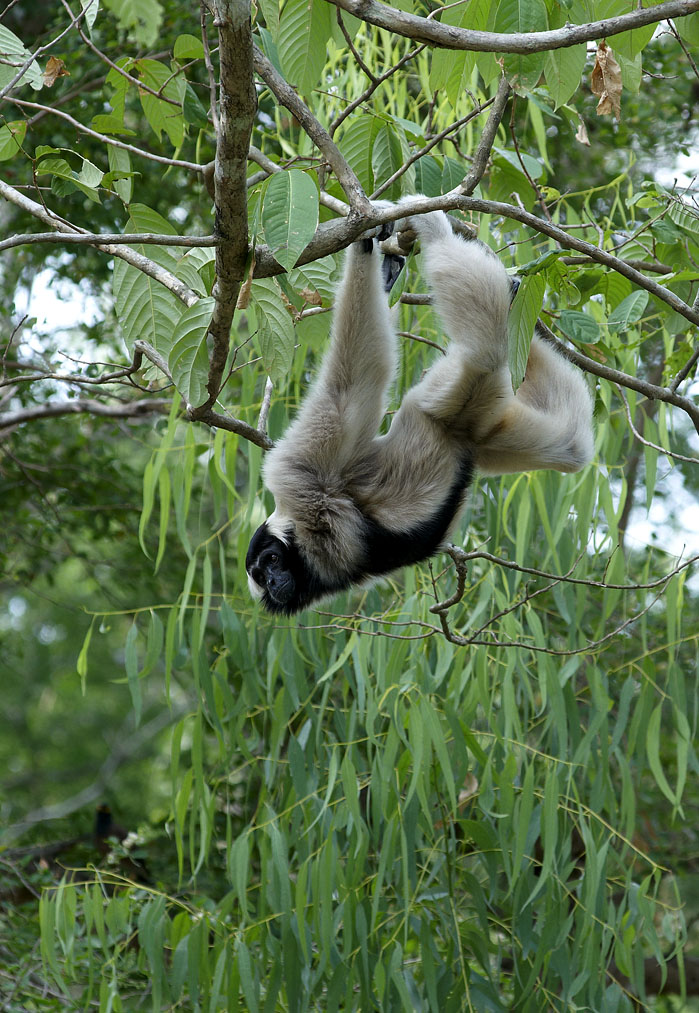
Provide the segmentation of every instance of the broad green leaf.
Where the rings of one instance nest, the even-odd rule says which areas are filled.
[[[542,307],[545,288],[545,283],[542,274],[528,275],[522,280],[510,310],[508,321],[508,359],[513,388],[516,392],[522,382],[526,369],[530,346],[536,322]]]
[[[168,357],[168,363],[175,385],[187,403],[195,407],[203,403],[208,396],[206,386],[208,375],[208,357],[206,337],[215,302],[211,296],[200,300],[185,311],[179,319],[172,336],[172,344]]]
[[[554,109],[564,105],[575,93],[579,86],[586,60],[586,49],[585,45],[580,45],[553,50],[546,53],[545,62],[545,75],[548,88],[554,103]]]
[[[127,29],[136,41],[146,47],[151,47],[156,43],[163,18],[163,9],[159,0],[104,0],[105,7],[112,11],[116,16],[121,27]]]
[[[493,150],[497,157],[508,163],[519,172],[523,172],[522,165],[532,179],[537,179],[543,174],[543,165],[538,159],[524,152],[517,153],[513,150],[494,147]]]
[[[12,158],[17,154],[24,140],[27,125],[25,121],[12,121],[3,124],[0,128],[0,161],[5,161]]]
[[[674,20],[674,25],[682,39],[690,46],[694,46],[699,47],[699,13],[694,13],[685,17],[679,17]]]
[[[643,316],[649,300],[649,293],[644,290],[636,290],[623,300],[608,317],[608,326],[611,331],[618,332],[626,330],[629,326],[639,321]]]
[[[442,169],[437,159],[430,155],[426,155],[419,159],[414,166],[416,187],[416,191],[430,197],[439,196],[442,192],[441,184],[442,182]]]
[[[372,152],[376,136],[382,126],[381,119],[368,115],[362,115],[351,120],[346,121],[348,125],[341,138],[338,146],[357,176],[366,193],[371,193],[374,189],[374,182]]]
[[[695,209],[684,201],[674,201],[670,203],[668,214],[671,220],[681,229],[691,234],[695,238],[699,239],[699,215]]]
[[[323,0],[287,0],[280,19],[278,42],[278,56],[285,78],[303,94],[308,94],[318,81],[327,58],[327,43],[331,33],[331,6]]]
[[[473,72],[477,58],[476,53],[435,49],[432,55],[430,75],[430,86],[432,90],[445,89],[448,100],[454,108],[466,88],[470,87]],[[493,27],[497,5],[487,0],[470,0],[467,4],[446,5],[439,18],[441,24],[476,30],[487,30]]]
[[[89,32],[91,33],[93,27],[99,10],[100,0],[81,0],[81,6],[85,16],[85,23],[87,26]]]
[[[313,176],[298,169],[292,169],[271,175],[265,191],[262,209],[262,222],[266,239],[277,261],[288,271],[292,268],[313,236],[317,227],[319,206],[318,190]]]
[[[0,89],[11,82],[19,70],[31,55],[19,38],[7,28],[0,24]],[[22,77],[14,87],[18,87],[28,84],[37,91],[43,87],[43,75],[37,61],[33,60],[25,70]]]
[[[560,315],[558,322],[558,328],[572,340],[590,344],[596,343],[601,335],[599,326],[591,315],[579,311],[563,310]]]
[[[130,175],[126,178],[122,178],[114,179],[112,184],[114,190],[120,198],[125,204],[129,204],[133,193],[133,179],[131,163],[129,152],[110,144],[107,146],[109,166],[112,173],[127,173]]]
[[[260,343],[265,371],[276,384],[286,378],[293,356],[295,340],[293,323],[283,303],[278,283],[273,279],[262,279],[252,284],[252,298],[258,322],[258,338]]]
[[[183,303],[162,285],[139,270],[120,260],[116,260],[113,273],[113,290],[116,312],[119,319],[127,346],[131,352],[135,340],[139,338],[148,342],[167,359],[176,325],[184,310]],[[150,232],[158,234],[175,234],[175,229],[155,211],[141,204],[130,206],[130,216],[124,232]],[[177,263],[175,256],[166,248],[152,245],[144,246],[135,245],[134,249],[161,266],[174,273]]]
[[[387,124],[379,130],[375,138],[372,153],[372,166],[374,178],[377,185],[382,183],[389,178],[404,164],[404,153],[398,133],[391,125]],[[401,196],[401,180],[397,179],[382,195],[382,199],[395,200]]]
[[[177,37],[174,44],[173,51],[173,55],[176,60],[181,61],[205,57],[202,39],[190,34],[182,34]]]
[[[548,25],[547,11],[544,0],[500,0],[495,21],[495,30],[508,33],[527,33],[547,30]],[[530,91],[537,83],[544,69],[546,58],[545,53],[536,53],[528,55],[510,54],[505,55],[503,65],[505,73],[513,88],[520,91]]]
[[[79,190],[90,199],[99,203],[100,199],[97,190],[103,178],[103,173],[97,166],[68,149],[59,149],[66,151],[71,155],[80,159],[81,167],[80,171],[74,170],[67,158],[50,154],[54,149],[39,147],[37,151],[38,162],[36,171],[38,175],[49,174],[54,177],[52,188],[61,195],[70,193]]]
[[[259,6],[264,18],[265,24],[274,42],[278,43],[279,21],[279,15],[280,5],[278,0],[259,0]]]
[[[642,79],[642,55],[639,51],[635,57],[631,59],[618,55],[618,61],[621,71],[622,83],[624,90],[638,95]]]
[[[167,133],[172,145],[179,148],[184,138],[184,116],[181,108],[185,93],[185,82],[183,76],[174,76],[169,66],[151,59],[141,59],[136,62],[135,70],[144,84],[158,92],[162,89],[163,99],[159,98],[147,91],[139,88],[139,96],[144,113],[148,122],[160,141],[163,130]]]

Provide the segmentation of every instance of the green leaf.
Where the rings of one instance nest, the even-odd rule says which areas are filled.
[[[274,383],[279,383],[287,376],[293,357],[295,338],[293,323],[283,303],[278,283],[273,279],[262,279],[252,284],[252,297],[258,321],[258,334],[265,370]]]
[[[306,94],[317,84],[327,58],[327,43],[331,33],[331,6],[323,0],[287,0],[281,16],[277,43],[279,60],[285,77],[289,83],[297,87],[301,93]]]
[[[586,60],[586,45],[580,45],[548,51],[545,58],[545,75],[548,88],[554,103],[554,109],[564,105],[575,93],[579,86]]]
[[[699,13],[694,13],[686,17],[676,18],[674,22],[675,27],[682,39],[691,46],[699,47]]]
[[[182,107],[185,91],[185,82],[182,76],[173,76],[171,69],[163,63],[149,59],[140,59],[135,64],[135,69],[143,83],[155,91],[162,91],[163,98],[159,98],[147,91],[139,88],[139,96],[144,113],[148,122],[160,141],[163,129],[167,134],[173,147],[180,147],[184,138],[184,118]]]
[[[275,258],[286,270],[290,270],[314,235],[318,222],[319,202],[317,186],[311,175],[298,169],[291,169],[271,175],[265,191],[262,209],[262,223],[267,241],[271,248]]]
[[[659,703],[653,711],[647,725],[646,736],[646,751],[649,765],[659,788],[669,801],[674,804],[678,801],[668,782],[663,770],[660,758],[660,728],[662,713],[662,703]]]
[[[0,161],[5,161],[10,159],[17,154],[24,139],[26,132],[27,125],[25,121],[11,121],[3,124],[0,128]]]
[[[11,82],[20,68],[31,55],[22,42],[15,34],[0,24],[0,89]],[[34,59],[24,71],[22,78],[16,83],[15,88],[28,84],[37,91],[43,87],[43,74],[38,64]]]
[[[184,310],[183,304],[165,287],[136,268],[118,259],[114,265],[112,285],[116,311],[130,352],[133,347],[133,342],[139,338],[148,342],[167,359],[177,323]],[[159,234],[175,234],[174,227],[156,212],[144,205],[136,204],[130,206],[130,216],[124,232],[151,232]],[[175,257],[166,247],[137,245],[132,247],[174,274],[178,262]]]
[[[560,313],[558,324],[560,330],[572,340],[590,344],[596,343],[600,338],[601,334],[599,326],[595,320],[589,315],[580,311],[565,310]]]
[[[127,635],[125,647],[125,665],[128,685],[131,696],[134,712],[134,719],[137,726],[140,722],[142,703],[142,696],[138,670],[137,646],[138,628],[134,619]]]
[[[639,321],[643,316],[649,300],[649,293],[644,290],[636,290],[623,300],[608,317],[608,326],[611,331],[618,332],[626,330],[631,325]]]
[[[377,185],[382,183],[404,164],[404,154],[399,135],[391,125],[387,124],[379,130],[375,138],[372,153],[372,166],[374,178]],[[401,183],[399,178],[381,195],[384,200],[395,200],[401,196]]]
[[[37,151],[38,162],[36,171],[38,175],[49,174],[54,177],[53,189],[58,193],[62,195],[71,193],[76,189],[84,193],[87,197],[96,202],[100,201],[97,189],[102,181],[104,175],[100,169],[88,160],[67,149],[61,149],[80,159],[81,167],[80,172],[73,170],[67,159],[61,156],[55,157],[51,153],[54,149],[39,147]]]
[[[204,48],[201,39],[191,34],[182,34],[177,37],[174,44],[173,51],[173,55],[176,60],[181,61],[200,58],[204,58]]]
[[[494,25],[496,31],[508,33],[527,33],[547,30],[548,24],[547,10],[544,0],[500,0]],[[505,73],[513,88],[522,91],[529,91],[536,85],[544,69],[546,58],[544,53],[536,53],[528,55],[506,54],[503,65]]]
[[[122,201],[126,204],[130,203],[133,191],[133,176],[129,152],[110,144],[107,146],[109,166],[112,173],[124,173],[129,175],[125,178],[113,179],[113,188]]]
[[[97,617],[93,617],[77,659],[76,665],[76,669],[81,681],[81,688],[83,695],[85,694],[88,654],[96,618]]]
[[[175,385],[187,403],[195,407],[205,402],[208,395],[206,388],[209,364],[206,336],[216,301],[211,296],[200,300],[185,311],[177,322],[172,338],[172,344],[168,357],[168,363]]]
[[[159,0],[104,0],[105,6],[115,14],[121,27],[127,29],[137,42],[148,48],[156,44],[163,18],[163,10]]]
[[[81,7],[85,15],[84,22],[87,27],[90,34],[94,25],[100,5],[100,0],[81,0]]]
[[[432,155],[425,155],[414,164],[416,187],[416,191],[430,197],[439,196],[442,192],[441,186],[442,180],[442,169],[438,161]]]
[[[354,171],[361,185],[367,193],[373,192],[374,186],[373,161],[372,156],[374,141],[382,125],[380,120],[370,115],[364,115],[351,119],[339,142],[339,148]],[[464,175],[462,170],[460,180]]]
[[[521,385],[526,369],[532,337],[543,302],[546,282],[540,273],[523,278],[510,310],[508,321],[508,359],[514,392]]]
[[[265,24],[275,43],[278,41],[279,25],[279,13],[280,5],[278,0],[259,0],[259,7],[264,18]]]

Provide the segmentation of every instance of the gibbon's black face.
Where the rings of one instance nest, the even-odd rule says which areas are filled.
[[[284,532],[282,538],[274,534],[266,520],[257,530],[251,540],[246,557],[246,566],[250,591],[253,596],[262,602],[266,610],[272,613],[290,616],[303,610],[313,603],[326,596],[349,587],[352,580],[339,578],[334,583],[328,583],[309,566],[299,550],[293,530]]]
[[[270,532],[266,521],[258,529],[251,540],[246,557],[246,569],[248,574],[250,590],[254,597],[261,599],[265,607],[272,612],[290,613],[296,611],[297,585],[292,557],[293,553],[286,544]]]

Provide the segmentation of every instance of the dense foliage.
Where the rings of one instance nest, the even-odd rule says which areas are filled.
[[[698,13],[630,29],[542,50],[517,54],[517,38],[640,12],[633,3],[527,0],[435,5],[409,0],[387,10],[391,29],[372,25],[372,4],[261,0],[251,13],[243,0],[192,8],[154,0],[73,3],[6,6],[0,26],[1,259],[0,468],[3,711],[1,715],[0,994],[6,1009],[362,1010],[695,1010],[697,889],[697,583],[695,386],[699,224],[694,187],[673,184],[674,166],[696,147]],[[595,394],[596,462],[578,475],[534,473],[477,481],[457,536],[458,550],[289,621],[271,621],[249,600],[244,565],[247,540],[271,504],[260,483],[264,447],[285,429],[326,346],[342,248],[382,216],[364,200],[417,193],[441,200],[523,279],[511,313],[511,367],[518,383],[537,316],[574,355]],[[445,343],[426,298],[417,251],[394,289],[402,345],[395,403]],[[422,43],[440,25],[512,36],[500,53]],[[35,297],[49,277],[81,319],[55,327]],[[106,800],[134,834],[109,847],[93,826],[93,806]]]

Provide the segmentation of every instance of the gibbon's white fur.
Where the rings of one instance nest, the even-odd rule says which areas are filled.
[[[253,536],[246,561],[251,591],[270,611],[291,614],[328,595],[433,554],[444,543],[457,518],[474,469],[488,474],[551,468],[573,473],[590,461],[593,449],[590,396],[581,373],[537,335],[533,336],[525,379],[514,395],[507,363],[507,321],[512,285],[499,259],[481,243],[457,237],[443,211],[406,218],[399,227],[413,229],[421,243],[424,267],[436,310],[450,339],[447,353],[432,365],[422,380],[407,392],[386,436],[377,435],[396,365],[396,342],[382,281],[381,258],[373,240],[362,239],[349,248],[335,306],[330,344],[317,378],[286,434],[266,456],[264,478],[275,499],[276,510]]]

